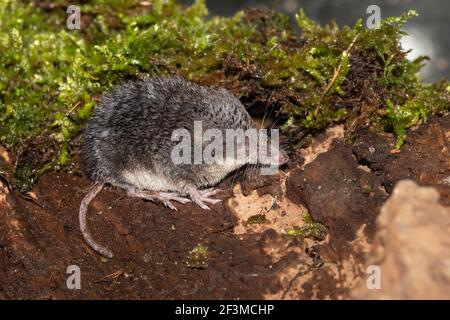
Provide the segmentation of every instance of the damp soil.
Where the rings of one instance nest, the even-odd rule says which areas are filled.
[[[98,242],[112,249],[115,255],[113,259],[102,258],[87,246],[81,236],[78,225],[78,207],[91,182],[81,174],[79,161],[71,172],[54,172],[43,174],[27,194],[9,188],[7,169],[1,169],[0,187],[0,299],[304,299],[349,298],[351,290],[363,278],[363,266],[376,230],[375,220],[382,205],[389,196],[396,182],[402,179],[412,179],[421,185],[434,186],[440,192],[443,205],[450,205],[450,116],[432,117],[409,132],[404,146],[398,151],[394,149],[395,139],[392,135],[375,133],[367,129],[360,129],[332,140],[327,148],[314,155],[314,160],[305,163],[304,145],[290,149],[290,163],[276,176],[255,178],[244,174],[230,177],[218,186],[224,191],[217,196],[224,200],[207,211],[191,205],[176,204],[178,211],[172,211],[159,204],[126,197],[124,191],[111,187],[104,189],[91,204],[88,221],[91,232]],[[320,239],[289,235],[289,229],[304,226],[306,214],[327,228],[326,236]],[[81,290],[67,289],[67,268],[72,265],[79,265],[81,273]],[[2,151],[2,168],[7,167],[14,157]],[[322,133],[309,143],[323,144],[326,133]]]

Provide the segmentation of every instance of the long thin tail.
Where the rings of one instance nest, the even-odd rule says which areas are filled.
[[[80,206],[79,215],[79,219],[80,229],[83,236],[85,240],[89,246],[100,254],[109,258],[112,258],[113,256],[112,252],[107,248],[100,245],[94,241],[87,227],[87,217],[86,217],[88,209],[90,203],[93,199],[104,187],[104,183],[97,182],[93,185],[90,190],[83,199]]]

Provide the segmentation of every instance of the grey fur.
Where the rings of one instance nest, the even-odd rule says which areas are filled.
[[[139,167],[169,179],[176,189],[170,191],[178,191],[182,193],[185,185],[192,184],[200,188],[216,184],[229,172],[216,171],[211,165],[175,165],[170,160],[171,149],[179,142],[170,141],[172,133],[175,129],[186,128],[193,134],[194,121],[202,120],[204,130],[210,128],[223,129],[246,129],[254,127],[253,121],[239,100],[223,88],[216,88],[201,86],[179,77],[161,77],[124,83],[109,94],[103,94],[102,101],[91,118],[84,135],[82,153],[86,173],[94,182],[105,182],[128,189],[131,185],[123,178],[122,173],[127,170],[133,170]]]
[[[225,129],[248,129],[256,127],[241,102],[225,89],[201,86],[179,77],[160,77],[124,83],[103,96],[100,104],[96,109],[88,124],[82,140],[82,155],[86,175],[98,185],[108,183],[126,189],[130,195],[150,199],[159,199],[153,195],[144,195],[142,191],[160,191],[166,206],[175,209],[168,199],[185,203],[178,195],[186,195],[203,208],[209,209],[202,201],[213,204],[220,200],[207,199],[216,191],[198,189],[217,184],[228,174],[242,165],[209,165],[205,164],[179,165],[173,164],[170,157],[172,149],[178,142],[170,140],[174,129],[185,128],[193,135],[194,121],[202,121],[203,130],[214,128],[225,132]],[[104,255],[113,256],[107,249],[94,243],[84,222],[82,230],[83,236],[96,251]],[[80,209],[80,221],[84,221],[89,203],[95,194],[101,191],[100,186],[86,196]],[[167,193],[163,191],[172,191],[178,194]]]

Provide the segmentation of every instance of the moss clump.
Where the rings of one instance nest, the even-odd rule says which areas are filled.
[[[192,268],[202,269],[207,268],[208,264],[208,248],[202,244],[198,244],[195,248],[191,250],[186,258],[185,263],[187,267]]]
[[[363,185],[361,189],[364,194],[369,195],[372,193],[373,193],[374,190],[373,190],[372,186],[368,185]]]
[[[346,121],[356,127],[360,125],[369,125],[381,130],[394,132],[398,139],[398,148],[404,142],[405,129],[430,115],[448,112],[450,104],[449,82],[426,85],[416,76],[424,60],[408,61],[399,44],[400,27],[416,13],[411,11],[399,17],[385,19],[378,29],[366,30],[360,21],[353,27],[339,27],[333,23],[322,26],[307,18],[301,10],[296,17],[301,33],[291,28],[287,17],[279,13],[255,9],[237,13],[232,17],[209,17],[204,1],[198,0],[190,8],[183,8],[173,1],[156,0],[149,3],[131,0],[107,2],[100,0],[81,5],[82,30],[68,30],[65,26],[67,16],[63,1],[53,1],[56,5],[52,9],[37,1],[27,4],[18,1],[0,0],[0,118],[0,142],[13,150],[39,137],[56,146],[52,159],[53,169],[69,163],[73,139],[81,130],[95,105],[98,95],[123,80],[147,75],[178,74],[199,82],[224,86],[236,94],[248,108],[259,107],[286,120],[283,127],[292,130],[319,130],[336,121]]]
[[[328,232],[327,227],[319,223],[314,221],[309,213],[306,213],[303,218],[304,224],[301,228],[295,228],[287,230],[287,235],[292,236],[302,236],[306,238],[310,238],[314,240],[321,241],[326,238]]]
[[[254,215],[248,218],[246,222],[248,224],[263,224],[268,222],[267,218],[266,218],[265,214],[256,214],[258,215]]]

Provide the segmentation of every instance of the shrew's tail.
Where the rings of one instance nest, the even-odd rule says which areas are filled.
[[[90,190],[83,199],[80,206],[79,213],[79,219],[80,229],[83,236],[88,245],[97,252],[105,257],[112,258],[113,256],[112,252],[107,248],[102,246],[95,242],[90,233],[87,227],[87,217],[86,217],[88,209],[90,203],[93,199],[104,187],[104,183],[97,182],[92,186]]]

